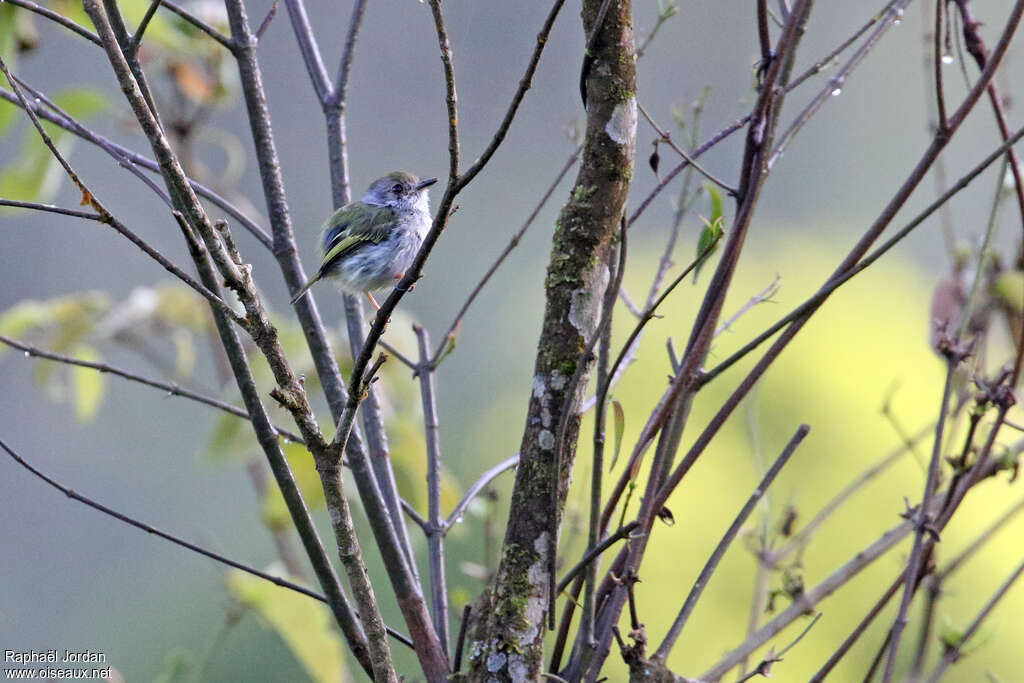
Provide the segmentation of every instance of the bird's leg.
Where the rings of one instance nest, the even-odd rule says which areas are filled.
[[[370,302],[376,310],[380,311],[380,307],[375,299],[369,291],[365,291],[365,293],[368,298]]]

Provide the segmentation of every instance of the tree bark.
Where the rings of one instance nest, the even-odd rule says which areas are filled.
[[[635,54],[630,0],[610,0],[602,22],[599,17],[603,0],[584,0],[582,17],[586,36],[593,36],[584,73],[588,115],[582,161],[578,177],[556,225],[546,281],[546,308],[536,357],[534,378],[501,561],[491,590],[488,607],[467,643],[471,681],[538,681],[544,666],[543,641],[548,604],[549,552],[553,488],[557,481],[559,520],[569,483],[579,428],[579,410],[592,363],[590,358],[575,388],[569,386],[585,348],[595,332],[608,279],[607,257],[616,237],[633,173],[637,115]],[[555,472],[558,427],[570,392],[569,412],[560,472]]]

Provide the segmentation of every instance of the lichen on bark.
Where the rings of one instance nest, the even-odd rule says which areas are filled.
[[[636,148],[636,71],[630,0],[612,0],[596,35],[594,31],[602,0],[583,0],[584,35],[594,35],[587,74],[587,123],[580,171],[556,225],[545,285],[546,307],[536,356],[534,378],[501,561],[489,594],[486,613],[479,618],[466,643],[472,681],[538,681],[544,666],[543,640],[548,602],[548,560],[553,486],[558,485],[558,518],[567,493],[579,428],[578,412],[589,373],[590,359],[578,383],[568,386],[584,351],[597,326],[601,301],[608,282],[607,256],[615,240],[631,180]],[[555,476],[557,436],[568,391],[572,391],[560,472]]]

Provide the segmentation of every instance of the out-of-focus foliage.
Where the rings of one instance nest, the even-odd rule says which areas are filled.
[[[241,603],[255,612],[265,624],[281,637],[310,678],[317,683],[336,683],[347,678],[342,653],[342,642],[334,626],[333,618],[327,606],[298,593],[276,586],[262,579],[240,571],[231,571],[227,578],[227,585],[233,596]],[[275,575],[284,575],[280,567],[272,567],[267,570]]]
[[[0,334],[30,344],[43,350],[94,363],[103,363],[105,352],[113,349],[130,350],[153,359],[160,358],[159,346],[169,340],[174,356],[165,369],[173,380],[189,379],[194,369],[196,337],[206,333],[208,322],[205,302],[185,287],[174,284],[162,284],[152,288],[136,287],[125,301],[115,304],[105,293],[91,292],[62,296],[44,301],[26,300],[0,314]],[[106,391],[107,377],[93,369],[63,366],[58,362],[40,358],[36,361],[34,375],[37,383],[55,402],[71,399],[77,419],[88,421],[95,417]],[[6,345],[0,345],[0,358],[10,350]]]
[[[283,448],[291,470],[302,493],[307,506],[311,510],[322,510],[326,507],[323,489],[312,458],[301,444],[286,443]],[[265,525],[271,530],[281,530],[289,528],[292,523],[287,507],[279,488],[274,486],[269,488],[267,495],[263,503],[262,517]],[[243,423],[243,430],[251,432],[250,426]]]

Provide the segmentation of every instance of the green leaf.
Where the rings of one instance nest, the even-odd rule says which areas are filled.
[[[623,437],[624,427],[624,411],[621,402],[617,400],[612,401],[614,424],[614,438],[615,438],[613,455],[609,469],[610,470],[614,467],[620,454]]]
[[[337,683],[345,674],[341,639],[333,627],[333,621],[327,606],[316,602],[303,595],[277,586],[263,579],[236,570],[229,573],[227,579],[228,588],[239,601],[255,611],[266,625],[276,632],[313,681]]]
[[[705,190],[709,193],[711,212],[710,222],[714,223],[723,217],[723,203],[721,195],[715,186],[710,183],[704,183]]]
[[[103,374],[93,369],[76,366],[71,366],[70,370],[73,392],[74,410],[76,418],[81,422],[88,422],[94,419],[98,411],[105,392],[106,384]],[[75,357],[85,361],[98,362],[102,359],[93,347],[83,344],[76,349]]]
[[[718,242],[724,233],[724,221],[722,197],[714,185],[704,182],[704,189],[708,192],[710,203],[710,219],[700,218],[705,224],[698,241],[696,252],[698,261],[693,273],[693,281],[696,285],[699,274],[705,263],[717,249]]]
[[[698,241],[696,250],[697,258],[697,264],[694,269],[693,281],[696,285],[700,272],[704,265],[717,249],[718,243],[724,233],[723,224],[724,220],[720,215],[717,220],[711,222],[701,217],[705,224]]]

